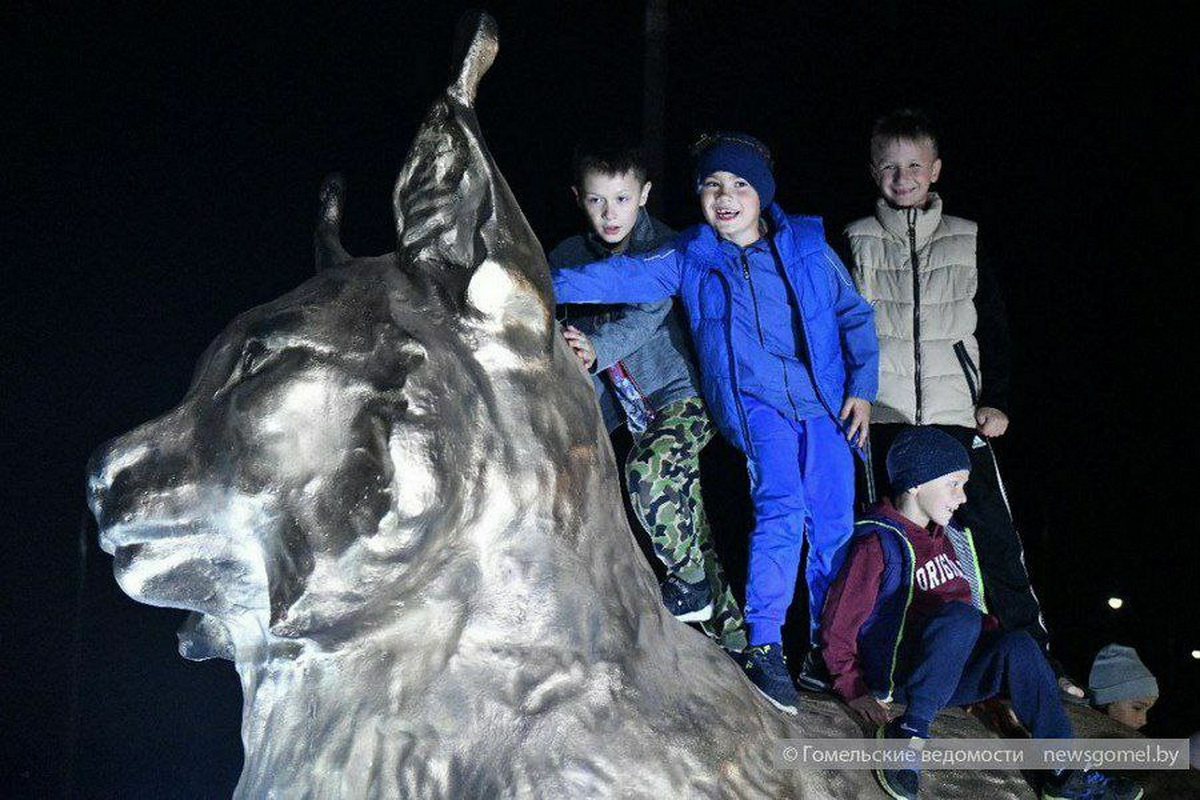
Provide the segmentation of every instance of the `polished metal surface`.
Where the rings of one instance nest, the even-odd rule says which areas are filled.
[[[286,296],[240,315],[210,346],[180,406],[102,447],[91,462],[91,503],[121,588],[139,602],[194,611],[180,634],[180,651],[189,658],[230,657],[242,679],[244,764],[239,797],[713,797],[866,796],[876,791],[868,772],[788,773],[771,764],[771,742],[779,737],[860,735],[841,707],[806,696],[800,718],[787,720],[761,699],[722,650],[667,615],[625,519],[614,461],[590,385],[554,328],[547,266],[540,247],[483,144],[472,103],[478,81],[497,53],[494,24],[480,16],[469,22],[461,71],[424,120],[394,191],[398,252],[375,258],[351,258],[337,241],[344,185],[329,181],[316,235],[318,274]]]

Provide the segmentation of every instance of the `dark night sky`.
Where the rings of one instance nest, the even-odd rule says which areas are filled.
[[[390,188],[417,122],[446,79],[453,25],[462,7],[456,2],[167,4],[15,2],[0,11],[3,87],[0,252],[5,260],[4,541],[0,642],[5,796],[61,795],[70,782],[82,796],[227,796],[240,768],[238,685],[227,663],[190,664],[175,656],[173,632],[183,613],[136,605],[119,593],[84,515],[83,467],[93,447],[176,404],[205,345],[236,313],[293,287],[309,275],[316,192],[322,174],[340,168],[350,182],[345,240],[358,255],[391,250]],[[696,0],[672,3],[667,118],[668,164],[657,191],[665,219],[682,226],[697,217],[686,184],[686,144],[704,127],[747,129],[776,149],[780,202],[791,211],[822,214],[832,232],[870,209],[864,141],[872,118],[900,104],[921,105],[941,124],[947,212],[980,220],[1006,290],[1018,357],[1012,429],[1000,447],[1034,577],[1065,663],[1083,681],[1094,650],[1113,639],[1137,646],[1164,688],[1148,733],[1185,736],[1200,727],[1200,664],[1187,654],[1200,646],[1197,527],[1190,512],[1192,333],[1184,324],[1195,302],[1194,133],[1198,64],[1182,4],[1137,3],[1107,12],[1092,4],[1046,9],[1039,3],[737,3]],[[569,148],[583,132],[639,125],[642,84],[641,3],[505,3],[498,9],[502,54],[480,91],[479,112],[491,149],[543,243],[552,244],[578,224],[566,187]],[[709,495],[743,492],[732,455],[716,447]],[[1103,603],[1114,592],[1128,599],[1119,615]],[[742,524],[738,513],[725,512],[725,528]]]

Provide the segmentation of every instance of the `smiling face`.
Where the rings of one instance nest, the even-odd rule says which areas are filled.
[[[639,210],[646,204],[651,186],[650,182],[642,183],[632,171],[612,175],[590,170],[583,175],[580,186],[572,188],[579,206],[584,212],[594,233],[611,249],[619,249],[625,245],[636,223]]]
[[[883,197],[892,205],[899,208],[923,208],[927,205],[930,189],[940,176],[941,163],[930,140],[894,139],[878,143],[872,148],[873,158],[871,173]]]
[[[761,207],[758,193],[747,180],[730,172],[718,171],[708,176],[703,180],[699,197],[704,218],[716,231],[721,238],[743,247],[750,245],[761,238],[760,221]]]
[[[1158,697],[1145,697],[1114,701],[1105,708],[1106,714],[1112,719],[1135,730],[1143,728],[1147,722],[1148,713],[1156,701]]]
[[[941,526],[947,526],[957,509],[966,502],[965,487],[969,477],[969,471],[961,470],[944,475],[907,490],[900,501],[902,505],[900,511],[919,525],[926,525],[931,521]]]

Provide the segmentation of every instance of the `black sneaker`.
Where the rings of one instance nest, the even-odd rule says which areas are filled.
[[[820,693],[829,693],[832,689],[832,678],[818,648],[811,648],[807,653],[796,679],[800,687],[808,691]]]
[[[1137,800],[1143,796],[1144,791],[1141,786],[1123,776],[1107,775],[1097,770],[1064,770],[1059,773],[1051,773],[1041,791],[1041,800]]]
[[[712,619],[714,607],[711,587],[706,579],[691,585],[674,576],[670,576],[660,584],[660,588],[664,604],[672,615],[677,619],[684,622],[701,622]]]
[[[918,796],[920,780],[920,771],[915,769],[888,769],[880,768],[874,770],[875,777],[881,787],[888,795],[896,800],[917,800]],[[878,739],[891,739],[910,740],[915,737],[909,732],[901,729],[898,720],[894,720],[879,727],[876,735]]]
[[[758,690],[775,706],[784,712],[793,715],[798,713],[797,705],[799,698],[787,668],[780,642],[747,647],[743,652],[745,674]]]

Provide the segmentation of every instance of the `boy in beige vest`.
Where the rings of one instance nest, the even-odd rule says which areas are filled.
[[[1049,637],[1025,567],[1022,546],[1012,518],[990,440],[1003,436],[1009,424],[1007,396],[1009,367],[1008,334],[1004,306],[993,276],[979,256],[977,223],[944,214],[941,198],[931,190],[942,169],[936,136],[928,119],[919,112],[903,108],[876,121],[870,143],[870,172],[880,191],[873,215],[848,225],[849,267],[861,293],[873,305],[880,346],[879,390],[872,412],[871,445],[873,468],[868,469],[868,492],[873,498],[887,491],[884,457],[897,433],[909,426],[932,425],[954,436],[970,452],[972,480],[967,489],[967,503],[957,511],[956,522],[974,532],[989,610],[1007,630],[1026,630],[1046,649]],[[1083,692],[1055,666],[1065,698],[1082,700]]]

